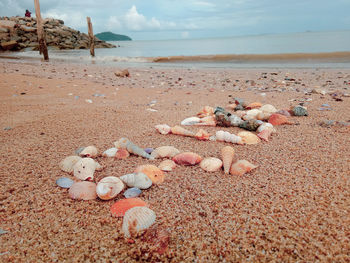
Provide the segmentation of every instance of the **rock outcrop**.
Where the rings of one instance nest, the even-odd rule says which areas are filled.
[[[34,50],[38,50],[38,43],[36,23],[36,18],[20,17],[16,17],[0,17],[0,50],[19,50],[27,48],[30,48]],[[64,25],[64,21],[51,18],[43,19],[44,30],[45,30],[47,46],[57,49],[85,49],[89,48],[89,38],[87,34],[78,31]],[[117,46],[110,44],[95,37],[95,48],[113,48]]]

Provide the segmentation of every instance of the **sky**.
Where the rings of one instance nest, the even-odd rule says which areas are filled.
[[[40,0],[42,18],[50,17],[62,19],[66,25],[86,33],[87,29],[86,16],[91,17],[94,34],[106,31],[130,36],[133,40],[150,40],[196,38],[223,37],[247,35],[274,34],[311,31],[327,31],[350,30],[350,0],[135,0],[54,0]],[[27,8],[35,15],[34,0],[0,0],[0,16],[23,16]]]

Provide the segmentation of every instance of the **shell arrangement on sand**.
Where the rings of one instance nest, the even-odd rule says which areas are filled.
[[[216,139],[217,141],[221,141],[228,142],[236,144],[243,144],[243,141],[241,137],[234,134],[228,133],[230,132],[220,130],[216,132]]]
[[[115,157],[118,150],[117,148],[113,147],[114,148],[110,148],[103,152],[102,155],[104,157]]]
[[[103,200],[109,200],[117,196],[124,188],[124,184],[118,177],[112,176],[108,176],[99,181],[96,188],[96,192],[99,198]]]
[[[140,189],[147,189],[151,187],[152,185],[152,181],[145,173],[140,172],[136,173],[133,173],[124,175],[119,178],[129,187],[136,187]]]
[[[135,155],[139,156],[152,160],[154,159],[151,155],[144,151],[144,150],[133,143],[128,139],[126,138],[121,138],[120,140],[114,143],[116,148],[125,149],[130,153]]]
[[[242,141],[246,144],[250,145],[251,144],[256,144],[260,142],[260,138],[258,136],[251,132],[247,131],[242,131],[237,134],[237,135],[242,138]]]
[[[229,171],[230,169],[234,158],[235,152],[232,146],[226,146],[221,149],[221,155],[223,163],[224,171],[225,174],[229,174]]]
[[[167,160],[162,161],[158,166],[158,167],[160,170],[168,172],[171,171],[176,167],[176,163],[172,160],[167,159]]]
[[[141,172],[147,175],[151,180],[153,184],[160,184],[164,182],[165,178],[164,172],[157,167],[157,166],[149,164],[145,164],[147,165],[141,165],[137,167],[135,171],[136,173]]]
[[[188,118],[187,118],[182,121],[181,120],[181,125],[188,126],[193,125],[195,125],[201,122],[199,121],[202,120],[198,117],[190,117]]]
[[[170,133],[171,127],[166,124],[158,124],[160,125],[156,125],[155,127],[157,131],[161,134],[165,135]]]
[[[171,128],[171,133],[173,134],[185,136],[192,137],[196,136],[195,135],[193,132],[186,129],[180,126],[177,125]]]
[[[96,184],[92,182],[83,181],[81,182],[76,182],[70,187],[69,191],[69,195],[72,199],[91,200],[95,199],[97,198],[96,189]]]
[[[73,170],[74,176],[79,179],[85,181],[83,180],[88,180],[92,181],[94,178],[94,173],[98,165],[92,158],[82,158],[74,165]]]
[[[171,158],[180,153],[180,151],[176,148],[173,146],[162,146],[155,149],[154,150],[151,154],[155,159],[160,158]]]
[[[174,158],[173,156],[173,160],[176,164],[183,165],[195,165],[201,162],[202,158],[201,156],[195,153],[191,152],[186,152],[178,154]]]
[[[68,173],[72,173],[73,172],[73,168],[76,163],[80,160],[83,159],[79,156],[68,156],[59,163],[59,168],[63,171]]]
[[[230,169],[230,174],[233,175],[241,176],[247,173],[256,168],[258,167],[254,165],[253,164],[246,160],[240,160],[230,166],[232,167]]]
[[[96,147],[94,146],[88,146],[86,147],[81,151],[79,155],[83,157],[87,157],[94,158],[98,156],[98,151]]]
[[[134,207],[148,206],[146,205],[148,204],[144,201],[138,198],[129,198],[127,199],[123,199],[118,201],[112,205],[110,209],[111,213],[112,216],[117,217],[122,217],[125,215],[126,211]]]
[[[156,215],[153,210],[152,210],[147,207],[143,206],[144,207],[134,207],[126,211],[126,212],[123,219],[122,231],[127,239],[133,236],[137,236],[141,231],[145,230],[151,226],[155,221],[156,217]]]
[[[199,165],[205,171],[209,172],[213,172],[217,171],[221,169],[223,163],[222,162],[220,159],[213,157],[207,157],[202,160]]]

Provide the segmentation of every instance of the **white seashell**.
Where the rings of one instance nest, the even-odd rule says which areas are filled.
[[[262,124],[258,127],[257,132],[259,133],[264,130],[267,129],[271,130],[273,132],[271,133],[276,133],[276,129],[274,127],[271,123],[264,123]]]
[[[94,176],[94,173],[96,169],[97,163],[91,158],[82,158],[74,165],[73,170],[74,176],[81,180],[93,180]]]
[[[224,141],[225,131],[220,130],[216,132],[216,140],[219,141]]]
[[[224,134],[224,141],[227,142],[231,142],[231,134],[229,132],[225,131]]]
[[[196,117],[191,117],[184,119],[181,123],[181,125],[194,125],[200,122],[201,120],[200,118]]]
[[[155,127],[159,133],[165,135],[165,134],[169,134],[171,129],[171,127],[166,124],[158,124],[160,125],[156,125]]]
[[[272,114],[273,113],[266,112],[262,112],[258,114],[257,117],[258,120],[267,121]]]
[[[167,159],[167,160],[162,161],[158,166],[159,169],[163,171],[171,171],[176,167],[176,163],[172,160]]]
[[[156,215],[153,210],[152,210],[147,207],[143,206],[144,207],[134,207],[126,211],[126,212],[123,219],[122,231],[124,234],[126,238],[130,238],[131,236],[135,236],[141,232],[141,231],[145,230],[151,226],[155,221],[156,217]]]
[[[99,181],[96,188],[96,192],[99,198],[103,200],[109,200],[113,198],[119,194],[124,188],[124,184],[118,177],[112,176],[108,176]]]
[[[103,152],[102,155],[104,157],[115,157],[116,154],[118,150],[117,148],[113,147],[114,148],[110,148]]]
[[[180,153],[180,151],[176,148],[172,146],[162,146],[157,148],[152,151],[151,156],[153,156],[155,158],[171,158]]]
[[[262,111],[258,109],[251,109],[253,110],[249,110],[245,113],[247,114],[242,118],[245,120],[253,119],[257,119],[257,115],[261,113],[262,113]],[[249,119],[246,119],[247,118]]]
[[[139,173],[133,173],[124,175],[119,178],[129,187],[136,187],[140,189],[148,189],[152,184],[152,180],[145,174],[141,172],[137,172]]]
[[[98,151],[96,147],[94,146],[88,146],[86,147],[81,151],[79,155],[83,157],[88,157],[93,158],[97,157],[98,153]]]
[[[204,159],[200,162],[200,167],[204,170],[208,172],[212,172],[217,171],[221,168],[223,163],[220,159],[213,157],[209,157]]]
[[[223,141],[232,143],[237,144],[243,144],[242,138],[234,134],[228,133],[230,132],[220,130],[216,132],[216,140],[219,141]]]
[[[277,110],[273,105],[269,104],[266,104],[262,106],[259,110],[263,112],[270,113],[272,114],[273,113],[277,112]]]
[[[59,163],[59,167],[62,171],[66,172],[71,173],[73,172],[73,168],[76,163],[81,159],[83,159],[79,156],[69,156],[67,157]]]

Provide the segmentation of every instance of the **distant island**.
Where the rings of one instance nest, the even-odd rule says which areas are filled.
[[[95,35],[98,39],[105,41],[130,41],[133,40],[129,37],[125,35],[115,34],[111,32],[103,32]]]

